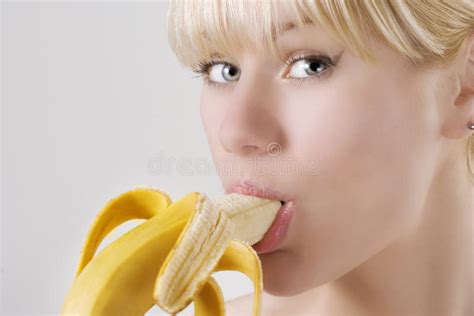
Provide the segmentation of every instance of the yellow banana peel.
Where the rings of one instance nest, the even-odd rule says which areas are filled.
[[[62,306],[61,315],[95,315],[99,316],[120,315],[143,315],[155,305],[174,315],[193,303],[196,316],[210,315],[214,316],[225,315],[225,304],[222,292],[211,273],[227,270],[241,271],[252,280],[254,288],[253,316],[261,315],[262,287],[262,273],[260,260],[251,245],[261,240],[275,217],[281,205],[279,201],[268,200],[236,193],[225,195],[213,201],[201,192],[191,192],[174,202],[166,192],[157,188],[141,186],[126,192],[107,202],[93,222],[84,240],[75,277]],[[96,254],[99,245],[110,232],[123,223],[133,219],[144,219],[145,221],[116,239]]]

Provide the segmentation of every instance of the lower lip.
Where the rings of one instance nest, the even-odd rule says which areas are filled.
[[[289,201],[284,204],[280,209],[277,214],[272,224],[264,235],[263,239],[251,246],[258,254],[262,254],[272,252],[280,248],[285,238],[292,218],[295,212],[295,205],[294,201]]]

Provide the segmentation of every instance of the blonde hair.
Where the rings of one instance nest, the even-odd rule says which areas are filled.
[[[182,65],[193,70],[199,63],[209,60],[218,55],[233,58],[239,49],[249,49],[258,54],[269,54],[273,57],[278,56],[278,48],[274,38],[280,34],[283,27],[276,17],[277,3],[285,6],[297,27],[310,23],[317,24],[361,58],[370,63],[376,62],[367,39],[376,38],[402,54],[408,61],[417,66],[446,65],[453,62],[465,41],[474,30],[474,1],[470,0],[313,0],[284,0],[279,2],[271,0],[170,0],[167,25],[170,46]],[[469,177],[474,182],[474,172],[472,168],[472,156],[474,152],[474,135],[470,134],[466,142],[466,160]]]

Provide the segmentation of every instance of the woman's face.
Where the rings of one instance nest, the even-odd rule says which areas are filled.
[[[435,71],[420,70],[409,64],[402,56],[377,42],[373,42],[373,51],[379,64],[368,64],[340,44],[318,26],[313,25],[300,29],[294,29],[283,34],[278,40],[283,53],[291,55],[302,53],[309,57],[285,66],[285,60],[274,60],[253,54],[249,51],[241,51],[237,60],[224,59],[234,67],[215,65],[209,69],[210,80],[217,81],[220,86],[204,86],[201,97],[201,115],[212,155],[224,187],[228,187],[245,178],[293,197],[296,202],[296,210],[283,245],[279,250],[261,255],[265,291],[273,295],[284,296],[294,295],[342,276],[384,248],[416,224],[436,161],[438,128],[438,104],[443,102],[442,95],[433,95],[439,88],[441,75]],[[324,54],[337,63],[331,68],[310,56]],[[287,78],[302,78],[301,85]]]

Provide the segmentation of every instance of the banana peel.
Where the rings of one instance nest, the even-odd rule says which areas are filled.
[[[110,200],[95,218],[84,240],[75,277],[62,306],[61,315],[143,315],[155,305],[174,315],[186,308],[189,304],[194,303],[195,316],[225,315],[225,304],[222,292],[211,273],[227,270],[240,271],[252,280],[254,290],[252,316],[261,315],[262,287],[262,272],[259,257],[250,245],[260,240],[272,222],[281,204],[277,201],[267,200],[235,193],[212,201],[203,193],[192,191],[173,203],[168,193],[154,187],[138,187]],[[110,232],[123,223],[133,219],[145,219],[145,221],[116,239],[96,254],[99,245]]]

